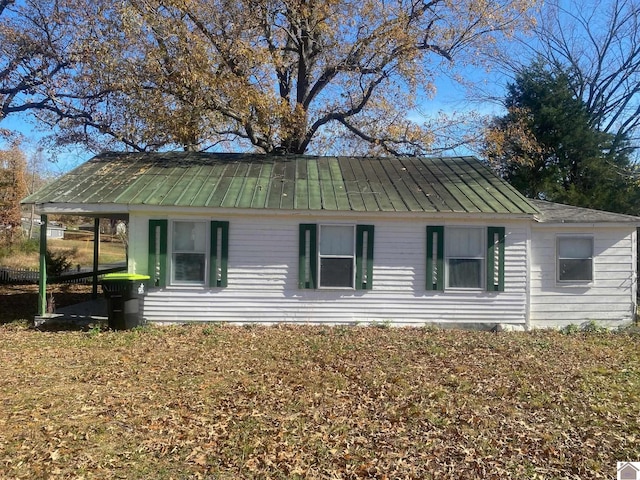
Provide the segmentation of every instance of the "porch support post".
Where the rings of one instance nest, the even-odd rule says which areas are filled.
[[[40,236],[40,246],[39,269],[39,282],[38,305],[38,315],[42,316],[46,313],[47,307],[47,300],[46,296],[47,288],[47,267],[46,262],[47,240],[47,232],[48,224],[47,215],[41,215]]]
[[[100,233],[100,218],[96,217],[94,220],[94,238],[93,261],[93,267],[92,290],[92,298],[96,299],[98,295],[97,293],[98,281],[99,257]]]

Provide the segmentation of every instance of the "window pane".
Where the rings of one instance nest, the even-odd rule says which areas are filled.
[[[559,280],[564,281],[592,281],[592,259],[563,259],[559,261]]]
[[[320,287],[353,287],[353,258],[321,258],[320,263]]]
[[[447,257],[483,257],[483,230],[478,228],[470,228],[453,227],[447,228],[445,237]]]
[[[580,259],[592,258],[593,248],[593,239],[588,237],[578,238],[560,237],[558,241],[558,254],[559,258]]]
[[[183,252],[205,252],[207,239],[205,222],[187,222],[181,221],[173,223],[173,250]]]
[[[354,228],[351,226],[321,226],[320,245],[320,255],[353,255],[354,245]]]
[[[448,287],[457,288],[482,288],[482,260],[478,259],[448,259]]]
[[[201,283],[205,281],[205,254],[183,253],[174,253],[174,260],[173,270],[174,274],[174,280],[178,282],[196,282]]]

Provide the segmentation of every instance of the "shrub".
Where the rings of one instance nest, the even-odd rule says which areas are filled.
[[[590,321],[583,324],[582,329],[584,332],[593,333],[606,333],[608,332],[607,328],[603,326],[598,324],[595,320],[590,320]]]
[[[575,324],[570,324],[561,329],[561,333],[568,335],[577,334],[580,330],[579,326]]]
[[[69,269],[71,267],[72,263],[68,258],[65,252],[56,253],[48,250],[46,252],[46,257],[47,271],[50,275],[54,276],[58,276]]]

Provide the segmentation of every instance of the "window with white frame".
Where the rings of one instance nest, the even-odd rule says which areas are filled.
[[[561,283],[583,283],[593,281],[593,237],[587,236],[557,236],[557,280]]]
[[[168,285],[206,285],[213,288],[227,286],[227,277],[229,250],[229,222],[216,220],[210,221],[199,221],[156,219],[149,219],[148,253],[148,271],[154,286],[162,288]]]
[[[309,223],[299,225],[299,246],[298,285],[299,289],[334,288],[353,288],[357,290],[371,290],[373,285],[374,233],[375,229],[374,225],[321,225]]]
[[[206,280],[207,268],[208,242],[207,222],[203,221],[173,221],[171,237],[172,241],[171,246],[171,284],[205,284]]]
[[[355,229],[353,225],[320,225],[319,247],[320,277],[319,287],[348,288],[353,288],[354,284],[355,244]]]
[[[485,229],[472,227],[446,227],[445,251],[446,269],[446,287],[451,288],[465,288],[480,289],[484,287],[485,271]]]
[[[444,291],[448,289],[483,289],[489,292],[505,292],[505,253],[506,231],[505,226],[472,227],[433,225],[426,225],[426,291]]]

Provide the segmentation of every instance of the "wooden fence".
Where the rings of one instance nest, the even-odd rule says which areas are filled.
[[[17,284],[34,283],[38,283],[39,277],[39,270],[31,270],[27,269],[23,270],[10,269],[6,268],[0,268],[0,284]]]

